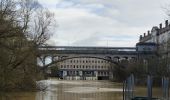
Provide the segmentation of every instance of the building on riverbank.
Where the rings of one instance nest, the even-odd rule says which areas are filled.
[[[164,28],[162,24],[163,23],[159,24],[159,28],[158,26],[153,26],[153,27],[150,32],[149,30],[146,35],[146,33],[145,33],[142,35],[140,35],[139,42],[140,43],[149,43],[156,44],[157,46],[157,51],[163,55],[161,56],[165,56],[165,53],[166,55],[168,50],[169,52],[170,47],[169,49],[170,45],[170,23],[169,25],[168,20],[165,21],[165,25]]]
[[[110,63],[107,61],[99,59],[93,58],[75,58],[73,59],[66,60],[64,61],[59,63],[58,65],[61,71],[60,75],[61,75],[63,79],[72,80],[94,80],[109,79],[109,73]]]

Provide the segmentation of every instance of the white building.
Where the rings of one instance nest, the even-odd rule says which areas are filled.
[[[96,80],[105,79],[109,79],[109,73],[110,63],[107,61],[101,59],[93,58],[72,58],[74,59],[69,59],[59,63],[58,65],[60,70],[60,74],[63,79],[72,80]]]
[[[142,35],[140,35],[139,43],[154,43],[159,47],[156,49],[161,50],[162,50],[166,51],[168,46],[167,45],[170,38],[170,26],[168,22],[168,20],[165,21],[165,25],[166,26],[162,27],[162,23],[158,26],[160,27],[155,26],[151,29],[153,30],[147,32],[147,35],[145,32],[142,37]]]

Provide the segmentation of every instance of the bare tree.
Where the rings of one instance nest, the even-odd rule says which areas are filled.
[[[37,49],[38,46],[43,44],[49,39],[52,34],[53,28],[55,28],[55,23],[54,14],[49,11],[41,6],[37,1],[29,0],[1,0],[0,3],[0,56],[0,80],[1,80],[0,84],[0,88],[3,87],[9,87],[15,85],[13,84],[17,84],[17,86],[21,86],[25,84],[29,85],[29,82],[35,82],[31,84],[35,83],[37,71],[38,69],[36,65],[36,58],[38,54]],[[24,82],[25,79],[28,82]]]
[[[30,34],[28,31],[28,35],[30,36],[29,38],[34,41],[35,44],[36,42],[36,45],[40,45],[44,44],[48,39],[49,41],[50,36],[54,33],[51,32],[54,32],[56,24],[56,21],[54,19],[54,14],[48,11],[48,9],[43,9],[39,8],[41,9],[37,9],[32,19],[33,19],[31,23],[29,23],[31,24],[29,25],[33,27],[30,27],[29,32],[30,30]]]
[[[45,43],[50,37],[54,31],[56,26],[56,22],[54,17],[54,13],[52,13],[47,9],[42,7],[37,1],[29,0],[21,0],[19,3],[20,6],[19,13],[18,15],[22,17],[18,17],[21,22],[20,24],[21,24],[23,31],[27,37],[27,38],[31,40],[37,45],[41,45]]]

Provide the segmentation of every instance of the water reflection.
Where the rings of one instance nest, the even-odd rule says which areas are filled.
[[[42,92],[37,92],[36,95],[36,99],[34,100],[59,100],[57,98],[57,94],[53,93],[55,92],[49,91],[44,92],[40,91]]]
[[[122,92],[121,85],[106,81],[65,81],[51,80],[50,83],[49,88],[48,86],[47,91],[42,92],[38,92],[36,95],[36,100],[122,100]]]
[[[22,92],[6,93],[0,94],[0,100],[122,100],[122,85],[120,84],[107,81],[68,81],[52,79],[52,80],[41,81],[44,83],[48,85],[48,87],[46,91],[34,92]],[[146,96],[146,87],[136,87],[134,93],[137,96]],[[153,96],[156,97],[161,97],[162,93],[160,88],[153,88]]]

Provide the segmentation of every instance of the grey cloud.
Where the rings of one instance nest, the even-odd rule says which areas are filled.
[[[145,25],[152,26],[150,25],[151,23],[155,24],[159,23],[164,19],[165,12],[163,11],[162,6],[164,6],[167,2],[167,0],[106,0],[108,1],[100,0],[70,0],[73,2],[77,2],[82,5],[95,4],[99,4],[105,5],[105,8],[109,7],[107,8],[109,9],[104,10],[104,12],[99,15],[106,15],[107,17],[111,17],[118,20],[123,23],[127,23],[128,25],[135,26],[141,26],[145,24]],[[117,13],[117,15],[114,14]],[[151,17],[152,19],[152,20],[150,19]],[[162,15],[164,16],[159,16]],[[113,13],[114,12],[116,13]],[[162,17],[162,20],[161,19]]]
[[[96,35],[93,35],[89,37],[88,38],[77,41],[73,43],[72,44],[72,45],[77,46],[97,46],[97,42],[100,41],[100,37]]]
[[[53,44],[60,45],[68,45],[68,40],[71,45],[84,45],[89,46],[93,45],[101,46],[106,45],[107,40],[111,42],[108,43],[112,46],[121,46],[125,45],[126,46],[134,46],[135,44],[138,40],[140,34],[143,33],[152,28],[152,26],[157,25],[163,21],[165,17],[164,11],[162,10],[162,6],[168,0],[112,0],[62,0],[58,3],[58,7],[54,10],[55,9],[52,10],[56,13],[56,17],[58,21],[59,26],[58,30],[51,40],[52,45]]]

